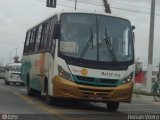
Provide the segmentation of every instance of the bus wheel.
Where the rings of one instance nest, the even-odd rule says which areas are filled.
[[[27,92],[28,96],[40,96],[41,94],[41,92],[33,89],[30,87],[30,81],[31,80],[27,79]]]
[[[49,105],[54,105],[54,102],[51,96],[47,94],[46,95],[46,103]]]
[[[19,86],[23,86],[20,82],[19,85]]]
[[[119,106],[119,102],[108,102],[106,103],[108,110],[112,112],[117,111],[117,110]]]
[[[28,96],[33,96],[33,90],[34,89],[30,88],[30,81],[31,80],[27,79],[27,92]]]
[[[25,84],[23,83],[19,83],[20,86],[25,86]]]
[[[5,79],[5,85],[9,85],[9,81],[8,83],[7,79]]]

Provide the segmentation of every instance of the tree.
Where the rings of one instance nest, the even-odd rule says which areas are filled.
[[[17,60],[20,58],[17,56],[16,56],[12,59],[14,59],[14,63],[19,63],[21,61]]]
[[[110,5],[109,5],[107,0],[103,0],[105,11],[107,13],[111,13]]]

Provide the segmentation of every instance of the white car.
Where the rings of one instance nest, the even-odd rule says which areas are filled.
[[[18,83],[22,86],[24,86],[24,84],[22,80],[21,79],[21,63],[11,63],[6,65],[5,76],[5,84],[8,85],[11,83],[15,84]]]

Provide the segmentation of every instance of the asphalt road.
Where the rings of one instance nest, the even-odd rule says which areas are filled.
[[[131,104],[125,103],[121,103],[119,108],[118,111],[113,113],[108,111],[106,105],[102,103],[87,103],[63,101],[58,101],[55,106],[51,105],[47,105],[43,96],[41,97],[31,97],[27,96],[26,89],[25,87],[22,87],[18,85],[5,85],[3,80],[1,78],[0,80],[0,120],[1,120],[3,116],[3,120],[7,114],[8,119],[29,120],[51,120],[49,119],[58,120],[104,120],[108,119],[111,120],[132,119],[134,120],[134,117],[141,117],[145,119],[147,119],[145,115],[151,115],[154,117],[153,120],[160,120],[160,103],[155,102],[153,98],[151,97],[137,95],[133,95],[132,103]]]

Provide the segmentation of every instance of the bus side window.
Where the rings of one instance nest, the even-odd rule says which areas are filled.
[[[26,37],[26,39],[24,49],[24,53],[28,53],[29,49],[29,47],[30,35],[31,31],[28,31]]]
[[[46,22],[48,23],[44,23],[42,29],[42,37],[40,45],[40,51],[44,51],[46,47],[47,40],[48,32],[50,24],[50,22]]]
[[[29,53],[33,52],[34,44],[35,39],[36,29],[34,29],[36,28],[32,29],[30,38],[29,47]]]
[[[54,39],[53,38],[52,43],[50,51],[52,55],[54,55],[56,43],[56,40]]]
[[[54,28],[54,24],[56,23],[56,19],[54,18],[52,18],[51,21],[49,29],[48,37],[46,50],[49,51],[51,51],[52,47],[53,39],[53,35],[52,35]]]
[[[39,47],[41,38],[42,30],[42,25],[40,25],[39,27],[38,25],[36,32],[37,30],[36,35],[36,37],[34,49],[34,52],[38,52],[39,51]]]
[[[51,37],[52,36],[51,40],[52,39],[51,51],[52,55],[54,55],[56,43],[56,39],[53,39],[53,31],[52,31],[51,35],[52,33]],[[57,24],[58,18],[56,16],[54,19],[54,25]],[[53,25],[53,29],[54,31],[54,27]]]

